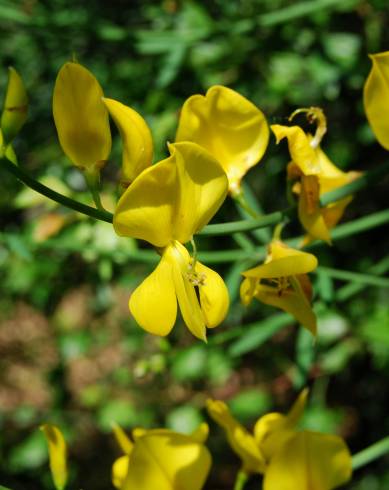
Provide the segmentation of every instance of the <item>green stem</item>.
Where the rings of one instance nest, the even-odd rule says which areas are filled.
[[[288,210],[274,212],[255,219],[243,220],[232,222],[208,225],[197,234],[201,235],[210,236],[224,235],[242,231],[247,231],[262,228],[276,224],[283,220],[284,215],[289,213],[290,208],[286,209]]]
[[[254,219],[259,217],[258,213],[253,209],[250,206],[245,198],[244,194],[242,190],[239,191],[241,192],[234,194],[232,194],[232,196],[235,201],[242,209],[246,211],[248,215],[249,215]]]
[[[241,470],[240,470],[237,475],[234,486],[234,489],[232,490],[243,490],[244,487],[248,480],[249,476],[247,473]]]
[[[389,172],[389,162],[380,165],[374,169],[368,172],[366,172],[351,182],[332,191],[326,193],[321,196],[320,200],[321,206],[325,206],[331,203],[335,202],[348,196],[377,181],[381,177],[385,175]]]
[[[15,165],[6,159],[0,159],[0,168],[4,168],[22,182],[37,192],[56,202],[76,211],[91,217],[107,222],[112,223],[113,215],[107,211],[99,210],[90,206],[81,203],[59,193],[42,184],[33,178],[21,168]]]
[[[358,469],[388,453],[389,453],[389,436],[384,438],[352,456],[352,466],[353,470]]]
[[[365,284],[373,286],[385,288],[389,288],[389,279],[363,273],[359,273],[320,266],[314,272],[318,273],[323,272],[334,279],[338,279],[346,281],[351,281],[357,283]]]
[[[94,168],[91,170],[85,170],[84,173],[87,185],[91,193],[92,197],[97,209],[101,211],[105,211],[101,201],[99,190],[100,186],[100,171]]]

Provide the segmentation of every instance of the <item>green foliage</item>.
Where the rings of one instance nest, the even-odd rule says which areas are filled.
[[[0,252],[1,295],[0,302],[0,472],[4,490],[48,488],[46,445],[37,428],[41,422],[59,421],[65,430],[72,427],[73,464],[79,488],[109,489],[109,464],[118,454],[108,434],[114,421],[126,428],[166,426],[189,433],[203,421],[205,398],[226,399],[234,415],[248,426],[263,413],[278,408],[285,412],[301,386],[312,383],[312,406],[302,422],[306,428],[344,434],[356,453],[389,431],[388,395],[383,388],[389,369],[389,312],[387,302],[389,259],[384,238],[388,217],[384,175],[357,193],[330,248],[312,244],[321,262],[313,284],[320,330],[316,344],[303,330],[298,330],[291,317],[256,302],[246,309],[238,301],[241,271],[258,263],[272,234],[270,227],[222,237],[201,236],[201,258],[214,261],[227,283],[233,303],[226,323],[210,333],[208,345],[193,342],[179,324],[169,340],[152,338],[139,329],[128,315],[127,298],[159,257],[140,243],[114,235],[110,224],[90,220],[57,205],[27,189],[1,169],[0,209],[1,213]],[[51,114],[52,89],[59,66],[74,56],[94,72],[107,95],[138,109],[151,126],[155,143],[155,162],[166,155],[166,141],[173,141],[180,107],[187,96],[205,91],[211,84],[225,84],[243,93],[266,113],[270,123],[284,123],[294,108],[312,105],[323,107],[329,122],[324,148],[340,168],[366,171],[386,162],[387,156],[376,143],[363,114],[361,91],[370,66],[367,54],[388,49],[388,8],[386,0],[354,1],[319,0],[292,2],[285,0],[206,1],[80,2],[64,0],[33,2],[2,0],[0,4],[1,66],[14,65],[22,75],[29,91],[31,111],[21,135],[14,142],[21,168],[51,188],[92,206],[84,180],[64,157],[59,146]],[[249,204],[260,213],[272,213],[288,207],[285,189],[286,148],[272,142],[264,161],[246,176],[245,191]],[[221,441],[215,449],[215,467],[207,488],[230,488],[236,462]],[[112,213],[119,194],[117,184],[122,148],[116,141],[110,162],[103,174],[103,203]],[[370,473],[357,473],[349,490],[385,490],[389,484],[387,463],[379,460]],[[248,217],[228,202],[214,219],[216,223]],[[285,228],[285,238],[302,234],[294,219]],[[101,451],[95,442],[104,437],[105,468],[97,468]],[[4,91],[7,75],[5,68],[0,74],[0,88]]]

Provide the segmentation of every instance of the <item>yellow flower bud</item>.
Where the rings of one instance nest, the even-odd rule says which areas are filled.
[[[27,94],[22,80],[20,76],[14,68],[10,67],[9,70],[9,76],[7,90],[5,98],[3,111],[1,117],[1,129],[4,140],[4,144],[7,145],[11,142],[18,133],[24,124],[27,118],[28,100]]]
[[[102,89],[95,77],[85,68],[78,63],[68,62],[61,69],[58,74],[55,85],[53,97],[53,115],[60,143],[64,152],[74,164],[84,170],[93,171],[102,167],[108,158],[111,150],[111,136],[107,109],[102,101],[103,93]]]

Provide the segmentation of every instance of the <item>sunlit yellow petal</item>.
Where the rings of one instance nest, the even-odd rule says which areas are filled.
[[[132,314],[139,325],[147,331],[155,335],[164,336],[170,332],[175,322],[177,313],[177,303],[171,263],[163,255],[157,267],[137,288],[130,296],[129,307]]]
[[[193,283],[190,276],[190,258],[188,253],[185,248],[179,243],[175,241],[175,245],[168,248],[165,253],[167,259],[170,262],[176,295],[182,316],[185,323],[193,335],[201,340],[206,341],[206,327],[204,319]]]
[[[223,280],[219,274],[202,264],[198,262],[196,264],[196,271],[199,276],[200,283],[199,290],[200,302],[206,325],[209,329],[215,327],[223,321],[228,311],[229,305],[229,296],[227,288]]]
[[[216,160],[205,150],[198,145],[193,143],[184,142],[169,145],[172,162],[177,166],[177,183],[175,200],[174,229],[174,238],[182,243],[186,243],[197,232],[207,224],[222,204],[227,194],[228,181],[224,171]]]
[[[289,151],[292,161],[300,168],[304,175],[314,175],[320,173],[320,167],[315,150],[311,147],[309,138],[301,128],[297,126],[292,126],[272,125],[271,128],[276,137],[277,145],[283,138],[287,138]]]
[[[373,65],[365,84],[364,89],[364,102],[365,112],[371,127],[378,141],[385,149],[389,150],[389,50],[378,54],[370,55]]]
[[[49,453],[50,467],[54,484],[57,490],[62,490],[65,488],[67,480],[67,450],[66,443],[62,434],[58,427],[50,424],[44,424],[41,428],[45,436],[48,446]]]
[[[121,196],[114,215],[113,223],[116,233],[123,236],[129,236],[145,240],[157,247],[164,247],[173,239],[173,222],[175,210],[176,178],[176,168],[171,156],[144,171]]]
[[[347,447],[340,437],[305,431],[296,434],[288,440],[272,458],[265,474],[264,481],[264,490],[330,490],[347,482],[351,476],[351,457]]]
[[[27,118],[28,102],[27,94],[22,80],[20,76],[14,68],[10,67],[9,70],[9,76],[3,111],[1,117],[1,128],[5,143],[8,145],[14,138],[23,126]]]
[[[243,276],[249,278],[271,278],[286,277],[292,275],[304,274],[312,271],[317,267],[318,263],[316,257],[312,254],[291,248],[279,241],[274,241],[270,244],[269,251],[270,260],[263,264],[243,272],[242,273]]]
[[[191,490],[199,490],[203,487],[211,466],[211,457],[206,447],[194,440],[189,436],[168,431],[157,433],[149,432],[137,440],[136,444],[131,456],[127,477],[121,490],[149,490],[153,489],[164,490],[176,490],[180,489]]]
[[[118,424],[114,423],[113,425],[113,429],[114,435],[116,440],[123,452],[123,453],[128,454],[132,451],[133,445],[132,441],[131,441],[127,435],[123,430]]]
[[[111,136],[108,117],[108,112],[102,101],[103,92],[96,78],[84,67],[76,63],[68,62],[61,69],[58,74],[55,85],[53,97],[53,115],[60,143],[64,152],[74,164],[82,168],[90,169],[94,167],[100,168],[108,158],[111,148]]]
[[[131,108],[117,101],[107,98],[102,98],[110,114],[118,128],[122,139],[123,147],[122,172],[121,179],[123,186],[127,187],[143,170],[151,165],[153,156],[153,147],[152,136],[150,130],[142,116]]]
[[[176,141],[193,141],[205,148],[221,163],[228,176],[230,191],[238,191],[241,179],[249,169],[260,161],[268,145],[269,131],[267,123],[263,114],[257,107],[235,91],[223,86],[213,86],[207,92],[205,96],[195,95],[189,98],[183,105],[176,137]]]
[[[115,488],[121,489],[128,472],[129,461],[130,459],[128,455],[125,455],[115,460],[112,467],[112,482]]]
[[[265,469],[265,462],[264,457],[259,448],[253,436],[238,422],[232,417],[226,404],[219,400],[207,400],[207,409],[209,414],[217,424],[218,424],[225,430],[228,441],[232,449],[239,457],[242,461],[242,469],[247,472],[256,473],[262,473]]]

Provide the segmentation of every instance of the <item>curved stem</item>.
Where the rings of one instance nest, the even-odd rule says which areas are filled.
[[[113,215],[107,211],[97,209],[74,200],[57,192],[42,184],[33,178],[20,167],[15,165],[6,159],[2,158],[0,161],[0,168],[4,168],[22,182],[37,192],[56,202],[76,211],[91,217],[107,222],[112,223]]]
[[[240,470],[237,475],[234,486],[234,489],[232,490],[243,490],[244,487],[248,480],[249,476],[247,473],[241,470]]]
[[[242,190],[239,191],[241,192],[234,194],[232,194],[232,197],[239,206],[244,210],[252,217],[254,218],[254,219],[259,217],[259,214],[253,209],[252,209],[245,198],[244,194]]]
[[[352,466],[353,470],[360,468],[386,454],[389,453],[389,436],[384,438],[352,456]]]

